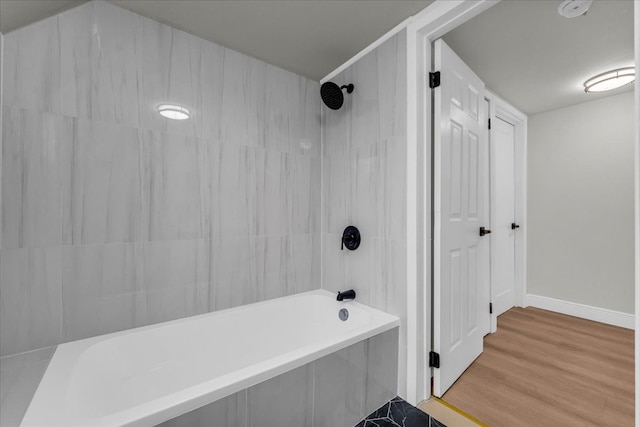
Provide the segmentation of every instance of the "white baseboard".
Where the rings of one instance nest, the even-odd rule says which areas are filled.
[[[629,329],[635,329],[635,315],[621,312],[557,299],[537,295],[527,294],[526,299],[527,306],[531,306],[542,309],[581,318],[617,326]]]

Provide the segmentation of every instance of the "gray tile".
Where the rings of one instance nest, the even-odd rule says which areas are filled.
[[[59,25],[61,78],[60,76],[61,98],[61,113],[68,116],[90,118],[92,89],[91,70],[92,47],[94,49],[94,39],[97,43],[98,38],[94,38],[93,29],[94,3],[90,2],[62,13],[58,15]],[[56,36],[52,32],[51,37]]]
[[[380,140],[398,136],[401,141],[406,137],[406,89],[407,85],[406,60],[406,29],[379,46],[376,53],[378,57],[377,66],[378,83],[377,92],[379,100],[379,124]]]
[[[349,124],[350,140],[350,150],[376,145],[380,138],[380,106],[389,100],[381,99],[378,91],[379,85],[388,83],[380,80],[378,65],[380,48],[378,48],[363,57],[353,65],[349,71],[351,75],[349,82],[353,82],[355,86],[353,93],[346,96],[350,120]]]
[[[294,234],[289,236],[289,245],[287,281],[287,288],[286,293],[291,294],[309,291],[321,287],[320,278],[320,272],[321,266],[320,262],[321,248],[320,242],[321,238],[319,234]]]
[[[193,137],[153,131],[141,131],[142,136],[143,168],[142,188],[143,196],[143,212],[142,219],[144,240],[175,240],[198,239],[209,237],[210,231],[210,197],[208,157],[209,145],[206,141]]]
[[[0,356],[4,356],[56,345],[61,341],[61,268],[60,251],[57,247],[56,248],[32,249],[2,250],[0,256]]]
[[[204,119],[203,111],[203,74],[207,71],[203,67],[203,44],[207,42],[197,37],[147,18],[141,18],[140,65],[139,73],[140,85],[140,123],[143,128],[194,136],[201,136]],[[171,103],[185,107],[191,111],[191,118],[183,121],[168,120],[159,115],[156,109],[161,103]]]
[[[338,234],[323,233],[321,236],[322,242],[321,248],[322,254],[322,285],[324,289],[334,292],[345,289],[348,282],[346,274],[346,254],[347,250],[341,250],[341,241],[342,233]],[[358,296],[361,290],[358,289]],[[360,295],[357,299],[361,300]],[[367,301],[362,300],[364,304]]]
[[[257,293],[253,286],[255,282],[253,278],[255,274],[252,270],[254,266],[252,260],[251,241],[249,237],[224,237],[211,240],[211,257],[210,268],[212,273],[209,296],[209,307],[211,311],[224,309],[255,302]]]
[[[314,392],[314,427],[353,426],[367,413],[365,409],[367,372],[366,368],[367,352],[366,342],[363,341],[319,359],[315,363]]]
[[[55,350],[55,346],[17,355],[0,358],[0,424],[4,427],[18,427],[26,411]]]
[[[141,17],[124,9],[112,5],[105,2],[99,1],[93,3],[94,11],[91,56],[91,108],[90,115],[91,119],[119,123],[125,123],[138,126],[140,122],[139,117],[139,79],[138,64],[142,49],[141,42],[142,32]]]
[[[265,93],[267,64],[226,48],[224,54],[224,81],[222,102],[223,108],[221,116],[221,130],[220,137],[223,142],[238,145],[250,146],[263,148],[265,144]]]
[[[115,124],[84,119],[73,119],[73,133],[62,140],[62,183],[63,240],[67,244],[90,244],[136,242],[142,239],[141,220],[142,187],[141,152],[138,131],[134,128]]]
[[[375,336],[371,338],[367,341],[367,379],[365,403],[365,412],[373,410],[395,396],[397,392],[398,364],[398,339],[399,329],[395,328],[391,330]]]
[[[290,155],[276,151],[257,149],[251,149],[250,153],[254,155],[252,173],[252,186],[251,193],[253,200],[252,204],[253,210],[251,214],[255,223],[252,227],[252,234],[258,236],[270,236],[286,234],[289,230],[289,215],[291,203],[291,194],[289,190],[289,183],[292,177],[289,171],[290,167]]]
[[[378,205],[380,220],[378,231],[380,237],[391,239],[405,239],[406,223],[406,165],[406,140],[400,136],[395,138],[382,139],[379,143],[378,154],[381,160],[379,164],[380,168],[378,176],[380,185],[380,200]]]
[[[360,230],[362,235],[369,239],[380,237],[384,219],[383,212],[383,191],[384,185],[381,172],[384,168],[385,159],[378,154],[378,143],[354,148],[350,151],[350,168],[351,174],[348,191],[347,216]]]
[[[137,293],[135,305],[136,326],[146,325],[204,313],[208,311],[209,289],[209,270],[208,261],[210,256],[208,241],[202,240],[186,241],[154,242],[142,243],[143,290]]]
[[[321,168],[319,159],[304,155],[293,155],[289,157],[289,176],[287,177],[290,194],[290,198],[288,220],[288,226],[291,233],[316,233],[320,232],[321,193]]]
[[[308,364],[266,381],[248,389],[248,426],[255,427],[306,426],[312,426],[313,400],[313,364]]]
[[[55,115],[47,113],[39,113],[23,109],[3,107],[3,135],[2,139],[3,163],[2,195],[3,201],[3,249],[42,247],[59,245],[61,241],[61,187],[60,138],[67,121]]]
[[[291,145],[291,128],[293,124],[292,106],[291,102],[296,82],[293,74],[271,65],[266,65],[266,72],[265,101],[265,125],[264,129],[265,137],[265,148],[269,150],[274,150],[282,152],[289,152]],[[301,103],[295,106],[300,108]]]
[[[225,48],[213,43],[207,42],[202,42],[202,85],[200,89],[202,93],[202,111],[198,113],[202,116],[202,137],[206,139],[218,142],[222,140],[222,119],[223,109],[222,100],[225,83],[224,78],[224,72]]]
[[[195,410],[158,425],[159,427],[246,427],[246,390],[244,390]]]
[[[287,295],[287,276],[289,269],[290,240],[288,236],[266,236],[251,238],[251,243],[252,274],[252,288],[256,291],[254,301],[260,301],[281,297]]]
[[[135,244],[114,244],[110,245],[87,245],[62,248],[62,277],[63,341],[71,341],[132,328],[136,326],[135,301],[142,279],[140,246]]]
[[[212,237],[223,236],[245,237],[251,235],[255,227],[255,219],[251,214],[254,210],[253,182],[255,157],[252,149],[224,143],[222,144],[213,144],[210,159],[211,181],[211,230]]]
[[[322,181],[323,185],[322,192],[322,213],[323,217],[322,222],[322,227],[323,233],[342,233],[345,227],[349,225],[347,217],[347,208],[349,200],[351,196],[351,163],[347,155],[332,155],[323,157],[322,176]]]
[[[290,153],[295,154],[317,157],[321,156],[320,129],[321,125],[320,108],[321,101],[320,96],[320,87],[319,83],[304,78],[304,77],[293,75],[293,83],[289,88],[290,128]]]
[[[26,108],[34,111],[60,113],[60,40],[58,36],[58,16],[53,16],[17,31],[4,35],[3,84],[3,97],[5,106]]]

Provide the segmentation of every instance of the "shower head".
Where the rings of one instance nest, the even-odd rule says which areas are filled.
[[[336,110],[340,109],[343,104],[344,100],[344,95],[341,89],[346,89],[348,93],[352,93],[354,89],[354,85],[352,84],[344,85],[340,87],[336,84],[332,82],[324,82],[321,87],[321,95],[322,99],[326,106],[331,109]]]

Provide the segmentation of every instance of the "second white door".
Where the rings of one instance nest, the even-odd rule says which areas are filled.
[[[493,308],[492,321],[495,322],[495,318],[514,306],[515,296],[515,233],[517,232],[514,209],[515,204],[514,169],[514,158],[515,130],[513,125],[497,117],[492,124],[490,143],[491,183],[492,200],[491,213],[491,300]]]

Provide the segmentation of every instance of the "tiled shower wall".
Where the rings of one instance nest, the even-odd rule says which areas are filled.
[[[406,30],[403,30],[363,57],[331,80],[340,85],[353,83],[355,88],[352,94],[346,94],[344,106],[336,111],[323,107],[323,195],[322,218],[323,260],[323,288],[334,291],[353,288],[357,293],[357,300],[400,317],[399,394],[404,394],[406,377],[406,318],[407,306],[406,207],[407,81]],[[342,232],[347,225],[357,225],[363,238],[360,246],[356,251],[340,250]]]
[[[317,83],[98,0],[16,31],[4,36],[2,159],[2,234],[0,256],[0,357],[91,336],[225,308],[320,287],[320,103]],[[154,106],[162,102],[178,103],[193,110],[192,119],[180,123],[159,117]]]

